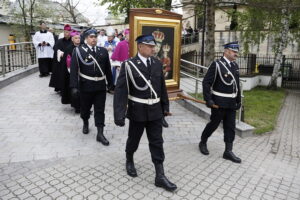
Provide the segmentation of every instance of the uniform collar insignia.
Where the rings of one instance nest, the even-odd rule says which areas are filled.
[[[83,47],[81,48],[87,52],[88,50],[88,48],[85,48]]]
[[[141,60],[138,59],[137,62],[137,64],[141,64]]]

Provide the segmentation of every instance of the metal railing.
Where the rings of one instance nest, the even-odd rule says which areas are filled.
[[[270,75],[272,74],[275,60],[275,55],[269,55],[249,54],[245,54],[247,55],[240,54],[235,62],[239,65],[239,70],[240,76],[251,76],[257,74]],[[300,70],[300,56],[298,56],[284,55],[282,60],[281,67],[284,68],[284,67],[289,68],[295,70]],[[201,53],[199,53],[195,52],[192,56],[191,61],[198,64],[201,63]],[[215,59],[218,59],[223,56],[223,52],[216,52],[215,55]]]
[[[181,76],[181,89],[190,94],[194,94],[196,98],[197,96],[197,95],[202,93],[202,82],[204,75],[206,72],[208,68],[192,62],[182,59],[181,60],[181,68],[180,72]]]
[[[196,98],[198,98],[203,99],[202,94],[202,84],[204,76],[206,73],[208,69],[209,68],[183,59],[181,59],[180,82],[180,88],[187,93],[194,96]],[[243,121],[243,107],[244,106],[242,105],[238,112],[237,116],[238,122]],[[240,86],[242,98],[242,102],[241,103],[243,104],[243,98],[244,98],[243,93],[243,86],[242,82],[246,82],[244,81],[246,80],[240,79]]]
[[[182,45],[186,45],[195,43],[199,43],[199,34],[194,34],[190,35],[186,35],[181,37],[182,41],[181,42]]]
[[[253,75],[256,69],[256,55],[254,54],[249,54],[245,55],[239,55],[236,61],[235,61],[239,66],[239,72],[241,76],[248,76]],[[193,62],[198,63],[198,64],[201,63],[201,53],[197,53],[196,51],[192,57]],[[219,59],[223,56],[223,52],[216,52],[215,55],[215,60],[218,59]]]
[[[21,43],[16,43],[0,45],[0,74],[3,76],[8,73],[19,69],[28,67],[30,65],[37,64],[36,51],[32,42],[23,42]]]

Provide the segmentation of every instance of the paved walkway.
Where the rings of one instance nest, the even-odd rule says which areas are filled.
[[[82,122],[69,106],[60,104],[59,96],[48,86],[49,78],[38,78],[38,74],[33,74],[0,90],[0,199],[144,199],[264,199],[300,199],[300,153],[299,140],[300,136],[299,125],[300,93],[290,92],[280,115],[280,122],[276,133],[272,135],[265,135],[242,139],[237,137],[234,147],[235,152],[243,159],[242,164],[235,164],[222,158],[224,147],[221,129],[217,130],[208,143],[211,155],[205,156],[199,153],[198,146],[200,135],[207,121],[188,111],[175,102],[170,103],[173,116],[167,119],[170,125],[169,129],[164,129],[165,149],[166,158],[165,165],[166,175],[178,185],[178,190],[172,194],[154,186],[154,169],[151,161],[145,134],[135,158],[139,176],[135,178],[128,177],[124,169],[125,157],[124,149],[127,133],[127,126],[123,128],[117,127],[113,124],[112,108],[112,96],[108,95],[107,100],[105,133],[111,143],[110,147],[105,147],[95,141],[96,131],[91,122],[91,133],[85,136],[81,132]],[[272,153],[272,148],[278,149],[276,154]]]

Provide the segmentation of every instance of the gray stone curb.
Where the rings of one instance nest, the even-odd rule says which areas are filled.
[[[193,102],[188,100],[178,100],[177,103],[178,103],[185,108],[190,111],[205,119],[209,120],[210,118],[210,109],[205,106],[205,105],[198,103]],[[253,132],[255,129],[254,127],[243,122],[240,122],[236,121],[236,134],[243,138],[246,137],[253,136]],[[184,94],[188,96],[190,95]],[[222,127],[222,124],[221,125]]]

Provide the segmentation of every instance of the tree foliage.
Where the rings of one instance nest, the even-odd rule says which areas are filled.
[[[281,40],[281,32],[284,27],[282,23],[282,18],[285,17],[282,13],[282,9],[287,9],[287,15],[289,27],[288,33],[288,43],[293,42],[300,42],[299,34],[300,32],[300,1],[298,0],[245,0],[245,8],[242,12],[238,12],[238,22],[239,22],[237,30],[242,31],[242,36],[244,43],[243,47],[245,52],[249,52],[249,45],[254,44],[258,45],[269,36],[275,39],[273,50],[275,54],[278,51],[279,43]]]
[[[39,25],[40,21],[44,21],[50,23],[54,22],[55,23],[82,23],[89,24],[88,20],[77,10],[78,3],[82,0],[64,0],[59,2],[54,0],[53,1],[47,0],[17,0],[13,5],[13,9],[11,10],[11,14],[13,19],[12,24],[13,31],[18,38],[24,38],[25,41],[30,41],[30,34],[35,31],[35,27]]]
[[[288,43],[300,42],[299,34],[300,34],[300,0],[245,0],[246,4],[246,8],[244,12],[239,12],[239,23],[238,30],[242,31],[242,36],[244,43],[244,49],[246,52],[249,51],[249,44],[255,44],[259,45],[268,36],[274,38],[273,52],[275,53],[274,69],[272,74],[270,83],[268,87],[273,89],[277,87],[276,83],[278,78],[284,49],[286,48]]]
[[[33,20],[36,9],[36,0],[17,0],[16,2],[16,6],[13,11],[14,15],[14,16],[17,20],[17,23],[15,24],[20,24],[23,26],[22,33],[25,38],[26,42],[30,40],[30,34],[33,30],[34,24],[33,26],[34,21],[35,20]]]
[[[125,23],[127,23],[129,22],[128,15],[129,17],[129,12],[131,8],[159,8],[170,9],[172,1],[170,0],[145,0],[125,0],[127,1],[121,0],[99,0],[100,5],[109,4],[109,5],[108,9],[113,13],[111,14],[117,15],[121,13],[126,13],[126,16]]]
[[[82,13],[78,11],[78,8],[79,4],[83,1],[79,0],[64,0],[60,2],[58,1],[57,0],[58,5],[62,8],[57,11],[59,15],[63,22],[66,22],[75,24],[82,23],[89,24],[89,21],[83,17]],[[58,19],[57,21],[59,21]]]

